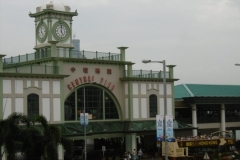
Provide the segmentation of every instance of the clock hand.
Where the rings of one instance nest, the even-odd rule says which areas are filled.
[[[63,31],[62,26],[61,24],[61,32],[63,36]]]

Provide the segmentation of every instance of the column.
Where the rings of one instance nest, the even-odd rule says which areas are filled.
[[[192,105],[192,125],[193,127],[197,127],[197,109],[196,104],[192,104],[191,107]],[[197,129],[193,129],[193,136],[197,136]]]
[[[63,146],[62,145],[58,145],[58,160],[63,160],[64,159],[64,155]]]
[[[125,144],[126,146],[126,151],[129,151],[131,154],[134,148],[136,151],[137,154],[137,146],[136,137],[136,133],[129,133],[131,134],[126,134],[125,138],[126,140]]]
[[[7,55],[4,55],[0,54],[0,73],[4,72],[3,71],[3,62],[2,58]]]
[[[1,103],[0,110],[0,120],[3,119],[3,105],[2,107],[3,101],[3,97],[2,99],[3,95],[3,79],[4,78],[0,77],[0,92],[1,90],[0,94],[0,98],[1,96],[0,101],[0,105]],[[0,54],[0,73],[3,73],[3,57],[7,55],[4,55]]]
[[[221,104],[221,131],[225,131],[226,130],[225,117],[225,105],[223,104]]]
[[[120,48],[120,61],[125,61],[125,50],[129,47],[118,47],[119,50]]]
[[[133,119],[133,88],[132,81],[128,81],[128,110],[129,116],[128,116],[130,121],[134,120]],[[128,71],[127,77],[132,77],[132,65],[129,65],[127,66],[128,68],[127,72]]]
[[[56,44],[59,42],[57,41],[49,41],[47,42],[51,44],[51,57],[59,57],[57,55]]]
[[[7,160],[7,156],[6,151],[3,155],[3,156],[1,160]],[[1,147],[1,152],[0,152],[2,156],[3,150],[4,152],[4,147]]]
[[[176,65],[167,65],[167,66],[169,70],[169,77],[166,76],[166,78],[173,79],[174,78],[174,74],[173,69]],[[172,99],[172,111],[173,119],[175,119],[175,101],[173,97]],[[171,85],[171,91],[173,92],[171,92],[173,96],[174,94],[174,80]]]

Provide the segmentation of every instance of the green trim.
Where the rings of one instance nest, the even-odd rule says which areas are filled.
[[[35,86],[32,86],[24,88],[25,89],[34,88],[40,90],[41,90],[43,89]]]
[[[153,90],[158,91],[160,90],[152,88],[147,90],[148,91]]]
[[[77,16],[79,14],[76,12],[70,12],[58,11],[51,9],[44,9],[43,11],[32,14],[31,12],[29,15],[31,17],[37,17],[43,14],[49,13],[47,14],[51,13],[55,13],[65,15],[73,16]]]
[[[93,63],[98,64],[106,64],[121,65],[126,65],[130,64],[133,65],[134,63],[126,61],[118,61],[104,60],[88,59],[71,58],[60,57],[56,57],[59,59],[57,60],[61,60],[65,62],[78,62],[82,63],[80,62],[86,63],[90,63],[95,64]]]
[[[132,121],[133,119],[133,85],[131,81],[128,81],[128,108],[129,120]],[[132,77],[132,65],[128,65],[128,76],[131,77]]]
[[[48,58],[37,59],[29,61],[22,62],[16,63],[14,63],[3,65],[3,69],[11,67],[26,65],[33,64],[46,63],[52,61],[59,61],[73,63],[71,62],[77,63],[81,63],[98,64],[106,64],[119,65],[123,65],[134,64],[134,63],[126,61],[116,61],[104,60],[88,59],[71,58],[63,57],[46,57]]]
[[[61,79],[60,82],[60,90],[61,104],[61,121],[63,124],[65,117],[65,112],[64,107],[65,103],[63,102],[65,102],[64,97],[65,90],[64,85],[65,87],[64,79]]]
[[[65,78],[71,76],[69,75],[63,75],[47,74],[35,74],[19,73],[0,73],[0,77],[24,77],[39,78]]]
[[[4,107],[3,102],[3,80],[4,79],[0,78],[0,91],[1,89],[0,95],[1,99],[0,97],[0,120],[3,119],[3,105]]]
[[[120,108],[121,108],[120,104],[118,100],[112,92],[107,88],[97,83],[84,83],[86,84],[82,84],[76,87],[67,94],[69,95],[65,95],[67,96],[62,99],[64,99],[63,104],[69,96],[78,89],[81,88],[89,86],[93,86],[101,89],[105,91],[113,100],[116,105],[116,106],[118,112],[119,118],[117,119],[105,119],[105,115],[103,119],[99,119],[95,121],[116,121],[123,119],[122,118],[122,113]],[[64,121],[67,122],[77,122],[75,121]],[[94,121],[95,120],[92,120],[90,121]]]
[[[88,126],[86,128],[86,133],[89,137],[89,135],[108,134],[124,133],[126,134],[131,133],[152,132],[156,132],[156,122],[155,120],[151,120],[149,121],[118,121],[112,122],[114,121],[108,122],[89,122]],[[73,137],[78,136],[83,136],[84,134],[84,127],[79,124],[79,122],[74,122],[76,123],[53,124],[53,125],[57,125],[60,129],[62,131],[62,135],[65,136]],[[186,124],[174,120],[173,129],[176,130],[189,130],[196,129],[196,128]]]
[[[125,78],[118,78],[122,81],[144,81],[159,82],[163,82],[163,78],[145,78],[131,77],[127,77]],[[167,82],[172,82],[180,80],[178,79],[171,79],[167,78],[166,81]]]
[[[71,32],[69,27],[67,23],[59,21],[57,22],[53,25],[51,32],[52,31],[53,36],[55,39],[60,41],[63,42],[67,41],[69,39]],[[64,37],[60,37],[57,33],[57,30],[60,25],[61,27],[62,28],[62,27],[66,29],[65,30],[66,33]],[[62,33],[64,33],[63,30],[64,29],[60,29],[62,30]]]
[[[37,27],[36,32],[36,36],[38,41],[42,43],[46,41],[48,34],[48,28],[46,23],[44,22],[40,22]],[[40,35],[40,31],[39,30],[42,26],[45,30],[45,34],[41,39]]]

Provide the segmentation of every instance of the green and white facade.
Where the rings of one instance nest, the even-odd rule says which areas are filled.
[[[28,14],[30,17],[34,18],[36,35],[35,39],[36,43],[34,47],[35,53],[6,58],[8,55],[0,55],[2,61],[0,61],[0,100],[0,119],[4,119],[14,112],[21,112],[31,117],[37,114],[45,116],[50,124],[58,125],[61,129],[63,134],[73,140],[84,139],[84,131],[79,122],[79,114],[83,112],[84,103],[86,106],[86,111],[89,115],[89,124],[87,127],[87,143],[92,144],[96,138],[106,138],[121,137],[126,143],[126,150],[131,151],[135,148],[137,149],[137,142],[139,135],[149,134],[155,138],[155,128],[156,130],[155,118],[156,114],[164,114],[163,73],[158,71],[132,70],[134,63],[125,60],[125,55],[128,47],[118,47],[119,53],[108,53],[81,51],[81,56],[77,56],[73,51],[72,38],[71,40],[73,16],[77,16],[77,12],[71,12],[70,7],[62,4],[56,1],[51,1],[37,8],[35,13]],[[173,91],[175,82],[173,71],[174,65],[168,65],[166,74],[167,80],[167,114],[174,114],[174,95]],[[59,159],[63,159],[63,149],[59,145]]]

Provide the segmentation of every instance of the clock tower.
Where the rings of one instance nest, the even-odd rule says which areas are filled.
[[[71,55],[71,50],[73,49],[72,40],[72,17],[78,15],[77,11],[73,12],[70,11],[70,7],[65,5],[58,1],[52,0],[39,7],[36,8],[36,13],[32,14],[31,12],[28,16],[35,18],[35,45],[34,49],[36,50],[36,56],[35,54],[36,59],[40,58],[51,57],[70,57]]]

